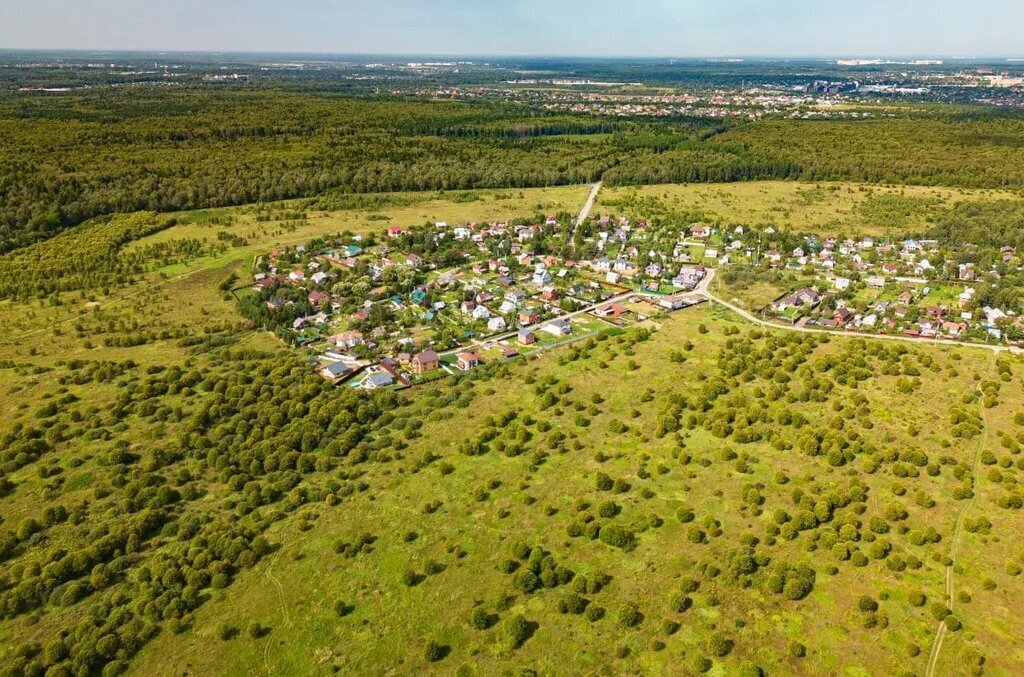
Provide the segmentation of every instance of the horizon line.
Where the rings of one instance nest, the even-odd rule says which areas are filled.
[[[663,54],[641,55],[558,54],[542,53],[509,53],[495,54],[406,52],[342,52],[320,51],[185,49],[133,48],[46,47],[0,47],[0,53],[39,53],[62,54],[80,53],[93,54],[195,55],[216,56],[304,56],[374,58],[396,57],[402,58],[471,59],[586,59],[606,61],[653,60],[712,60],[723,59],[767,60],[914,59],[922,60],[935,59],[958,61],[1011,60],[1024,58],[1024,54],[1019,55],[999,54],[965,56],[930,53],[904,54],[857,53],[831,54],[789,54],[785,55],[749,54],[705,54],[677,55]]]

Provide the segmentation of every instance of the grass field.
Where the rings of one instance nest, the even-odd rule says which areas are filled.
[[[728,657],[715,660],[714,674],[731,674],[754,662],[769,673],[921,674],[936,624],[926,611],[907,602],[912,592],[923,591],[930,602],[941,598],[944,571],[937,559],[950,545],[947,540],[917,548],[903,534],[892,539],[923,562],[920,569],[895,572],[874,559],[863,569],[835,559],[830,550],[802,537],[765,548],[774,560],[811,563],[818,575],[812,594],[796,603],[701,572],[710,562],[725,566],[747,532],[763,539],[774,509],[791,509],[791,491],[861,483],[868,489],[867,515],[881,513],[901,484],[935,497],[937,506],[926,510],[912,504],[907,524],[915,531],[933,527],[948,540],[962,502],[948,498],[958,483],[947,469],[935,478],[898,479],[888,470],[866,472],[863,462],[844,467],[761,443],[735,445],[700,430],[658,438],[657,423],[673,394],[692,392],[719,368],[715,354],[729,342],[725,329],[748,329],[712,308],[674,314],[650,340],[631,347],[612,338],[584,351],[587,355],[561,365],[557,351],[515,368],[499,382],[485,381],[470,386],[479,395],[467,410],[433,409],[431,392],[416,393],[426,426],[402,453],[404,461],[368,470],[364,478],[373,488],[335,508],[310,507],[312,528],[300,534],[288,520],[271,532],[281,549],[197,612],[193,633],[159,636],[133,664],[133,674],[203,674],[344,672],[365,674],[431,670],[421,654],[429,639],[451,649],[438,671],[490,674],[517,667],[555,673],[570,665],[580,672],[688,672],[715,632],[730,636],[736,645]],[[993,360],[986,352],[927,349],[912,352],[933,358],[938,368],[911,398],[896,397],[894,376],[866,380],[858,391],[867,398],[872,428],[861,431],[878,447],[921,450],[936,460],[941,454],[969,465],[979,442],[947,445],[945,411],[961,400],[964,380],[994,378]],[[1009,542],[1014,521],[1010,515],[986,537],[963,539],[963,562],[985,562],[982,568],[965,567],[958,584],[975,597],[956,611],[968,629],[948,640],[941,675],[956,671],[965,644],[981,649],[994,673],[1011,674],[1021,665],[1010,649],[1012,609],[1024,601],[1014,579],[1004,573],[999,558],[1016,556]],[[590,600],[608,611],[599,622],[557,611],[563,588],[521,595],[498,567],[518,541],[541,546],[578,573],[607,572],[613,581]],[[530,453],[512,458],[495,452],[472,458],[458,453],[459,445],[503,412],[515,412],[519,421],[547,421],[567,434],[566,444],[551,444],[533,423]],[[639,545],[632,553],[565,534],[584,500],[594,506],[611,499],[622,507],[615,521],[637,527]],[[539,627],[515,652],[502,645],[502,621],[484,632],[469,626],[476,607],[505,619],[520,612]],[[675,516],[682,505],[720,521],[722,534],[698,545]],[[213,632],[220,623],[253,621],[273,628],[265,638],[222,641]],[[368,530],[377,537],[372,551],[349,560],[334,553],[332,544]],[[557,408],[544,407],[533,390],[542,379],[552,379],[569,390]],[[669,598],[689,576],[701,581],[688,612],[672,612]],[[633,485],[625,495],[596,491],[593,478],[599,471]],[[445,568],[409,588],[400,579],[407,568],[422,572],[432,559]],[[985,414],[992,428],[1013,428],[1008,402]],[[620,608],[635,602],[645,618],[636,628],[625,628],[618,618]],[[685,365],[672,364],[669,354],[685,339],[696,344]],[[857,608],[859,597],[880,599],[881,615],[871,619]],[[827,406],[800,406],[815,426],[826,424]],[[842,353],[851,342],[840,339],[814,349],[817,356]],[[574,412],[596,400],[599,411],[581,428]],[[756,511],[744,498],[752,486],[759,487],[765,503]],[[740,473],[722,450],[732,448],[751,466]],[[807,657],[793,658],[786,647],[795,640],[807,646]],[[332,606],[340,598],[355,609],[340,619]],[[428,453],[439,458],[419,470],[410,463]],[[1020,398],[1019,374],[1005,388]],[[680,631],[667,635],[665,620],[681,623]],[[436,513],[423,513],[430,500],[442,503]],[[629,429],[613,433],[611,421],[625,422]],[[659,528],[648,526],[651,514],[665,520]],[[981,582],[990,576],[997,586],[986,592]],[[444,462],[454,467],[449,475],[437,471]]]
[[[930,216],[959,202],[977,202],[1006,199],[1024,200],[1020,193],[994,190],[976,190],[907,186],[880,186],[851,183],[810,183],[769,181],[720,184],[684,184],[602,189],[595,210],[621,211],[625,205],[636,204],[644,217],[659,213],[688,215],[700,220],[727,225],[768,225],[793,231],[833,235],[897,236],[926,229]]]
[[[698,306],[624,332],[592,319],[579,324],[595,336],[516,361],[393,394],[364,395],[328,388],[272,336],[246,329],[219,285],[264,250],[344,229],[363,233],[392,223],[495,218],[579,208],[585,186],[402,204],[259,220],[256,207],[183,215],[183,223],[132,246],[190,238],[214,240],[222,229],[245,242],[170,265],[119,288],[4,305],[2,430],[10,445],[43,439],[47,451],[4,452],[2,600],[0,663],[63,661],[73,640],[80,651],[103,645],[104,657],[131,674],[452,674],[559,673],[766,674],[924,674],[938,622],[952,612],[934,674],[969,674],[983,661],[986,674],[1014,675],[1024,670],[1015,616],[1023,605],[1020,495],[1024,364],[988,351],[758,331],[719,307]],[[182,494],[165,526],[81,574],[82,588],[57,587],[41,599],[13,582],[23,576],[42,586],[54,560],[90,547],[118,522],[151,508],[170,487]],[[237,526],[267,537],[268,550],[215,582],[201,576],[223,531]],[[85,624],[123,616],[129,610],[157,630],[145,642],[76,640]],[[37,520],[43,510],[58,505],[81,514],[81,521]],[[116,361],[118,370],[100,379],[75,379],[100,361]],[[105,341],[140,332],[155,334],[137,346]],[[163,569],[164,557],[180,563],[188,585]],[[163,613],[161,605],[181,596],[192,606]],[[754,284],[743,289],[752,304],[769,291]],[[748,189],[781,193],[791,184]],[[945,600],[948,564],[954,601]]]

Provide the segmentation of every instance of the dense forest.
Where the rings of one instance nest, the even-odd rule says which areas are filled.
[[[811,121],[773,119],[741,125],[693,118],[650,120],[557,114],[499,102],[460,103],[391,98],[368,98],[285,90],[133,87],[116,90],[85,90],[63,94],[15,93],[0,97],[0,252],[20,247],[97,216],[144,210],[164,212],[336,193],[544,186],[590,182],[602,177],[610,185],[676,182],[708,182],[759,179],[852,180],[977,187],[1024,187],[1024,156],[1019,152],[1024,123],[1020,117],[965,109],[955,114],[928,112],[890,118],[852,121]]]

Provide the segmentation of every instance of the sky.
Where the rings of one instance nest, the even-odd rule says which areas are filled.
[[[1024,0],[368,0],[0,0],[0,49],[55,49],[383,54],[625,56],[923,56],[1024,57]]]

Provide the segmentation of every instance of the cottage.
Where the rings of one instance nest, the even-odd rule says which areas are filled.
[[[507,324],[504,318],[496,316],[491,318],[488,322],[488,329],[493,332],[498,332],[503,331],[507,328]]]
[[[479,358],[476,352],[470,351],[464,351],[457,355],[456,363],[458,368],[464,371],[467,371],[479,365]]]
[[[327,363],[320,370],[320,374],[323,378],[336,383],[352,372],[352,369],[342,361]]]
[[[340,348],[347,349],[351,349],[363,343],[363,336],[361,332],[353,330],[337,334],[329,338],[328,342]]]
[[[528,329],[521,329],[518,333],[518,342],[522,345],[530,345],[536,342],[536,334],[532,331]]]
[[[360,387],[370,390],[391,386],[395,381],[390,373],[384,370],[367,375],[360,384]]]
[[[488,308],[482,305],[476,305],[470,314],[474,320],[485,320],[490,318],[491,314]]]
[[[612,318],[617,319],[627,312],[626,309],[616,304],[610,304],[596,308],[593,314],[603,318]]]
[[[439,355],[433,349],[428,349],[413,356],[410,363],[413,373],[420,375],[438,369],[440,361]]]
[[[709,226],[699,225],[695,225],[690,228],[690,236],[695,239],[700,240],[708,238],[711,234],[711,229]]]
[[[519,312],[518,318],[519,324],[525,326],[534,324],[538,321],[539,317],[538,313],[534,310],[530,309]]]
[[[572,330],[569,321],[563,318],[559,318],[542,325],[540,330],[557,337],[570,335]]]
[[[550,273],[547,269],[537,269],[532,276],[532,284],[539,286],[546,285],[552,281],[552,277]]]

